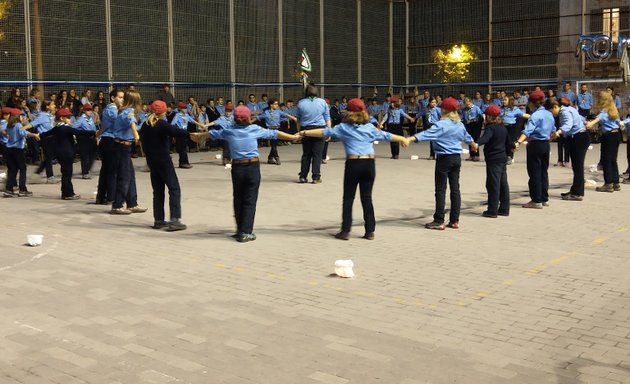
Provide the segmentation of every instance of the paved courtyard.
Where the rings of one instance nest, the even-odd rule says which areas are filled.
[[[61,201],[59,185],[31,184],[34,198],[0,199],[2,223],[0,253],[0,384],[86,383],[119,384],[167,383],[224,384],[357,384],[630,383],[630,185],[612,194],[588,190],[583,203],[559,200],[571,181],[571,168],[550,167],[551,206],[540,211],[519,208],[528,200],[524,150],[518,154],[516,163],[508,168],[513,207],[509,218],[483,219],[485,192],[485,163],[463,162],[461,178],[463,205],[460,230],[431,231],[423,228],[433,213],[433,161],[427,161],[428,146],[416,144],[402,152],[400,160],[389,160],[389,144],[379,143],[374,198],[377,220],[376,241],[364,241],[360,204],[356,200],[354,232],[349,242],[331,238],[340,227],[343,161],[341,144],[332,143],[320,185],[297,184],[300,146],[280,147],[282,166],[261,165],[263,177],[255,225],[258,240],[243,244],[234,242],[230,176],[211,152],[190,154],[194,169],[177,171],[183,191],[183,222],[189,226],[187,231],[168,233],[151,229],[152,213],[111,216],[105,207],[92,204],[97,180],[73,180],[82,201]],[[139,171],[144,159],[135,159],[140,204],[151,207],[150,175]],[[352,258],[357,277],[344,279],[331,276],[335,259]],[[42,247],[25,247],[27,233],[45,234]],[[599,146],[588,152],[587,166],[598,162]],[[620,150],[620,169],[626,169],[624,144]],[[587,178],[601,182],[601,174],[587,172]]]

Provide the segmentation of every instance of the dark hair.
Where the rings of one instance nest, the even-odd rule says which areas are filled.
[[[37,109],[37,103],[36,101],[32,101],[32,102],[27,103],[27,107],[31,110],[33,111]]]
[[[270,99],[269,98],[267,104],[270,106],[275,103],[279,101],[278,100],[273,98]],[[267,95],[262,95],[265,96]]]
[[[119,92],[123,92],[123,93],[125,92],[117,88],[113,88],[109,95],[110,97],[110,102],[111,100],[111,99],[116,97]]]
[[[308,84],[305,90],[305,97],[319,97],[319,92],[318,88],[314,85],[312,84]]]
[[[559,106],[559,103],[553,98],[547,98],[547,99],[544,103],[544,105],[545,109],[550,110],[554,107],[557,106]]]

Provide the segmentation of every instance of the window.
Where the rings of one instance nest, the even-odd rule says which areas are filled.
[[[603,9],[603,34],[610,36],[610,37],[613,42],[617,42],[619,40],[620,26],[620,8],[609,8],[607,9]]]

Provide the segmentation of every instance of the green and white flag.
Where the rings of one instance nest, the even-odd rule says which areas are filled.
[[[303,49],[299,60],[300,69],[306,72],[311,72],[312,68],[310,59],[306,51],[306,49]]]

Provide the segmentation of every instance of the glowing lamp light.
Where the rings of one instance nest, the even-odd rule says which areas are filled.
[[[477,56],[469,47],[464,44],[457,44],[446,50],[438,49],[433,52],[433,60],[437,67],[435,74],[440,80],[443,83],[460,82],[466,80],[469,75],[469,67],[472,61],[476,60]]]

